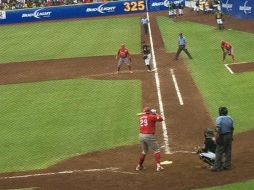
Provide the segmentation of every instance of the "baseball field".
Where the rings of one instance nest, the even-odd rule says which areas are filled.
[[[0,35],[0,101],[1,105],[0,162],[0,189],[7,189],[136,189],[224,189],[252,189],[254,176],[252,160],[254,149],[251,145],[254,133],[253,126],[254,120],[253,113],[254,75],[253,68],[254,22],[235,19],[227,16],[226,28],[231,30],[217,31],[213,15],[195,15],[187,9],[183,18],[169,19],[166,12],[150,13],[150,36],[145,36],[140,25],[141,14],[122,16],[48,22],[1,26]],[[233,170],[212,174],[193,152],[194,147],[203,143],[203,130],[207,127],[213,127],[219,106],[227,106],[230,114],[235,122],[235,134],[233,148]],[[166,131],[158,125],[157,136],[161,147],[162,161],[172,161],[171,165],[165,165],[165,170],[159,173],[155,171],[153,156],[150,153],[145,163],[146,170],[140,173],[135,171],[140,150],[138,139],[138,124],[136,113],[140,112],[143,106],[150,106],[159,110],[163,106],[166,126]],[[134,74],[129,74],[126,67],[117,76],[115,55],[121,43],[125,43],[131,54]],[[148,73],[142,60],[141,43],[144,39],[149,42],[154,49],[153,63],[158,68],[156,73]],[[183,32],[188,41],[188,48],[194,59],[189,61],[185,54],[181,54],[181,59],[177,61],[173,60],[177,47],[177,39],[179,32]],[[231,60],[227,58],[227,65],[222,64],[222,55],[220,47],[220,39],[230,41],[234,48],[238,64],[231,64]],[[172,73],[176,78],[183,104],[179,105],[179,95],[176,91]],[[251,65],[236,73],[233,67],[246,64]],[[166,136],[169,143],[170,154],[165,154]],[[157,100],[160,94],[162,99]]]

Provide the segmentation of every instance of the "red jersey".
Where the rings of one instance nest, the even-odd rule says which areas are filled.
[[[221,48],[228,50],[230,50],[232,47],[230,43],[229,42],[225,42],[225,41],[221,43]]]
[[[145,134],[155,134],[155,129],[157,120],[158,121],[163,121],[163,120],[162,116],[158,115],[159,114],[145,113],[147,114],[143,114],[139,119],[139,121],[140,133]]]
[[[118,51],[118,56],[121,58],[126,58],[129,54],[128,49],[124,48],[120,48]]]

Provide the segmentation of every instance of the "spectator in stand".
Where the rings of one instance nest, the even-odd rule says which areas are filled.
[[[173,0],[172,4],[173,12],[173,16],[176,17],[177,17],[177,6],[175,2]]]
[[[195,11],[196,2],[194,0],[192,1],[191,2],[191,7],[192,9],[190,10]]]
[[[173,9],[172,2],[169,2],[168,7],[168,16],[171,17],[173,16]]]
[[[91,0],[0,0],[0,10],[8,10],[13,9],[30,8],[39,7],[56,6],[65,5],[83,3],[92,3],[95,1]],[[98,0],[95,2],[105,2],[108,0]]]
[[[204,11],[207,15],[208,14],[212,13],[213,10],[212,3],[210,0],[207,0],[204,4]]]
[[[199,13],[200,7],[199,8],[200,4],[199,0],[196,0],[195,10],[194,11],[198,13]]]
[[[178,10],[179,16],[183,16],[184,2],[182,1],[180,1],[178,6]]]

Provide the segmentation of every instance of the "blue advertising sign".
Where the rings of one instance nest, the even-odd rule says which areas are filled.
[[[185,0],[149,0],[148,5],[148,9],[149,11],[153,11],[168,10],[169,4],[170,3],[174,2],[176,5],[177,8],[181,2],[182,3],[185,5]]]
[[[185,4],[185,0],[134,0],[130,1],[123,1],[99,3],[86,4],[72,5],[59,6],[49,7],[45,7],[31,8],[16,10],[0,11],[0,24],[22,23],[25,22],[33,22],[47,20],[51,20],[73,18],[80,18],[100,16],[104,16],[122,14],[138,13],[147,11],[153,11],[168,10],[168,4],[174,2],[177,6],[181,3]],[[146,8],[146,4],[148,5]]]
[[[48,7],[30,8],[18,10],[0,11],[0,24],[20,23],[25,22],[32,22],[46,20],[64,19],[69,18],[82,18],[87,17],[104,16],[122,14],[137,13],[146,11],[145,0],[136,0],[134,1],[128,1],[110,2],[102,3],[86,4],[72,5],[60,6]]]
[[[221,0],[221,9],[223,13],[229,14],[233,16],[238,18],[249,19],[254,19],[254,0]]]

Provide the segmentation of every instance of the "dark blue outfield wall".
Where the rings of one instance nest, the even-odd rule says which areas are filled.
[[[254,0],[221,0],[221,9],[223,13],[229,14],[237,18],[246,19],[254,19]]]
[[[132,1],[123,1],[100,3],[84,4],[74,5],[70,5],[50,7],[42,7],[26,9],[14,10],[4,11],[0,11],[0,24],[22,23],[27,22],[34,22],[38,21],[51,20],[73,18],[80,18],[100,16],[104,16],[122,14],[138,13],[146,11],[146,3],[147,1],[149,11],[153,11],[168,10],[168,4],[171,0],[134,0]],[[177,3],[180,1],[174,1]]]

